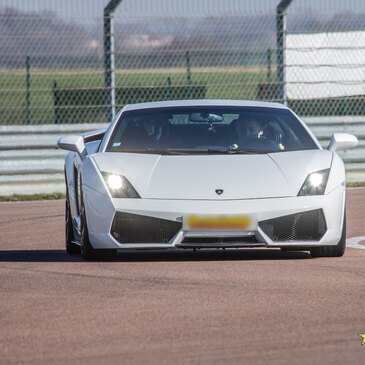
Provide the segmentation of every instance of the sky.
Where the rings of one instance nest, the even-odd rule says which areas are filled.
[[[276,6],[280,0],[122,0],[117,12],[127,18],[146,17],[158,17],[163,16],[170,17],[215,16],[226,15],[224,16],[247,15],[274,14]],[[76,21],[84,22],[92,18],[99,18],[102,14],[104,6],[108,3],[108,0],[0,0],[0,8],[11,7],[27,12],[32,11],[51,11],[56,13],[63,18],[73,19]],[[365,12],[365,0],[293,0],[288,13],[298,13],[310,11],[328,14],[333,13],[354,11],[354,13]]]

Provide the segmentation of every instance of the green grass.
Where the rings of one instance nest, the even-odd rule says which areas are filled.
[[[53,123],[54,119],[53,82],[57,83],[58,88],[65,89],[104,89],[104,74],[102,70],[90,70],[86,69],[74,70],[52,70],[32,69],[31,74],[31,124]],[[192,82],[196,85],[205,85],[206,89],[205,98],[253,100],[257,99],[258,86],[267,82],[265,68],[215,68],[192,68]],[[9,71],[0,69],[0,124],[25,124],[25,71]],[[174,69],[120,70],[116,72],[116,88],[146,87],[167,86],[167,78],[171,79],[172,86],[180,86],[187,85],[187,76],[184,67]],[[293,100],[288,104],[300,115],[363,115],[365,111],[365,97],[358,97],[309,100]],[[104,117],[104,100],[100,100],[99,107],[87,106],[88,114],[78,106],[85,106],[85,96],[80,94],[80,100],[76,102],[74,106],[81,116],[79,120],[76,112],[71,119],[77,122],[101,122]],[[275,72],[272,76],[273,81],[276,77]],[[273,93],[276,88],[274,84]],[[122,105],[117,105],[118,109]]]
[[[31,77],[31,122],[35,124],[52,123],[53,119],[53,100],[52,85],[55,80],[59,88],[86,88],[104,88],[104,75],[101,71],[83,70],[76,71],[58,70],[33,70]],[[259,83],[265,82],[266,74],[265,69],[247,69],[243,68],[229,69],[212,68],[212,69],[192,69],[192,80],[194,84],[205,85],[207,89],[206,98],[229,99],[256,99],[257,87]],[[7,72],[0,70],[0,124],[24,124],[25,106],[25,72]],[[167,85],[167,77],[171,78],[172,85],[187,85],[185,69],[157,70],[116,72],[116,87],[135,87],[139,86],[150,87]]]
[[[365,187],[365,181],[361,181],[363,182],[349,182],[346,184],[348,188],[349,187]]]
[[[64,199],[65,195],[61,193],[52,193],[50,194],[40,194],[22,195],[14,194],[16,195],[4,196],[0,196],[0,202],[6,202],[27,201],[48,200],[55,200]]]

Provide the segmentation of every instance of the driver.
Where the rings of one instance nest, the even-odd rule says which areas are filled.
[[[159,144],[163,143],[162,142],[166,137],[169,133],[169,125],[168,121],[162,120],[164,116],[158,115],[153,115],[148,118],[149,119],[144,120],[142,124],[143,128],[147,134],[149,142],[153,145]]]
[[[160,134],[161,131],[158,125],[158,121],[156,117],[154,116],[152,116],[152,117],[143,121],[143,127],[149,137],[154,140],[158,140],[160,136],[161,132]]]
[[[260,138],[263,136],[264,132],[263,127],[260,122],[253,118],[249,116],[240,116],[236,124],[236,133],[238,137],[238,142],[240,143],[244,141],[248,138]]]

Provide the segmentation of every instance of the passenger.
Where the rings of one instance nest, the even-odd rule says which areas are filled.
[[[145,148],[145,147],[148,142],[148,135],[146,131],[144,129],[133,123],[129,123],[123,133],[121,139],[121,145],[125,148]]]

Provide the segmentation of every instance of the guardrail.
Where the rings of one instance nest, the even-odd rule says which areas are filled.
[[[69,134],[80,134],[87,131],[105,128],[106,124],[95,123],[91,124],[49,125],[15,126],[0,126],[0,195],[64,192],[65,188],[63,172],[64,158],[67,152],[57,148],[57,141],[61,136]],[[324,147],[328,145],[330,137],[333,132],[346,132],[354,134],[359,138],[359,144],[357,148],[346,151],[339,151],[340,156],[344,159],[348,181],[353,182],[365,181],[365,117],[344,117],[313,117],[304,119]]]
[[[332,133],[337,132],[342,132],[354,134],[358,138],[359,142],[358,146],[356,148],[337,152],[345,162],[347,182],[365,182],[365,116],[357,117],[359,116],[341,116],[339,117],[311,117],[303,118],[304,120],[319,140],[323,147],[327,147],[329,143]]]
[[[107,124],[94,123],[89,124],[49,125],[15,126],[0,126],[0,195],[25,194],[63,192],[65,191],[63,170],[64,166],[64,159],[67,152],[57,148],[57,142],[60,137],[69,134],[80,134],[90,130],[101,129],[107,126]]]

